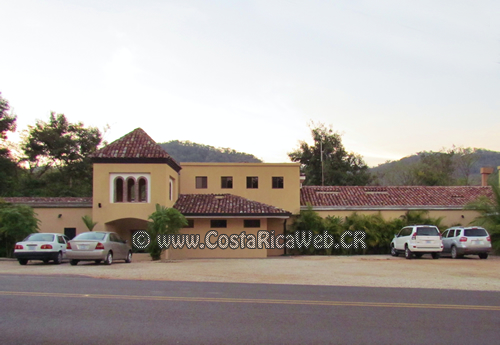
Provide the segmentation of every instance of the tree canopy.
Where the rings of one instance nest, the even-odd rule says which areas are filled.
[[[305,185],[365,185],[369,184],[371,179],[368,167],[360,155],[347,151],[342,143],[342,138],[340,134],[321,124],[310,130],[315,144],[311,146],[304,141],[300,141],[300,147],[294,151],[288,154],[292,161],[301,163],[301,170],[306,176]]]
[[[2,141],[6,139],[6,133],[10,131],[14,131],[16,128],[16,123],[17,117],[11,113],[9,115],[10,106],[8,101],[2,97],[0,91],[0,138]]]
[[[29,173],[25,178],[24,184],[27,190],[24,194],[36,196],[92,196],[92,164],[89,156],[97,150],[102,141],[102,132],[96,127],[86,127],[80,122],[71,124],[63,114],[56,114],[52,112],[47,122],[39,120],[34,126],[29,126],[28,132],[22,143],[22,149],[25,155],[23,161],[27,163]]]
[[[36,217],[33,208],[23,205],[13,205],[1,202],[0,203],[0,237],[2,245],[0,248],[0,256],[12,256],[15,243],[24,239],[28,235],[35,232],[38,232],[38,225],[40,221]]]

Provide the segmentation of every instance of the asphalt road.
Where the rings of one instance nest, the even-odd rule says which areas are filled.
[[[177,282],[156,281],[113,280],[65,276],[0,275],[0,343],[5,344],[259,344],[425,344],[434,343],[447,344],[498,343],[500,336],[500,292],[490,292],[426,289],[376,288],[288,285]]]

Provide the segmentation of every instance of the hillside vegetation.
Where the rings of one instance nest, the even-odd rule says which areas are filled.
[[[420,152],[396,161],[389,161],[376,167],[369,169],[374,179],[373,184],[380,185],[481,185],[480,167],[494,167],[495,173],[490,176],[490,182],[498,182],[498,174],[497,167],[500,166],[500,152],[483,149],[459,148],[454,148],[449,150],[445,150],[437,152],[429,151]]]
[[[167,152],[178,162],[237,162],[260,163],[263,162],[253,155],[236,151],[229,148],[217,148],[212,146],[194,143],[189,141],[184,141],[175,140],[164,143],[159,143],[160,146]]]

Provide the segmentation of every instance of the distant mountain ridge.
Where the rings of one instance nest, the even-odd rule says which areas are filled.
[[[199,144],[188,141],[171,140],[171,141],[159,144],[164,150],[178,162],[232,162],[241,163],[245,162],[250,163],[261,163],[262,161],[253,155],[241,152],[239,152],[229,148],[217,148],[209,145]]]

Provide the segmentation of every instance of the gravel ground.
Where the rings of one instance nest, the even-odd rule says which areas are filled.
[[[86,276],[107,279],[157,280],[176,281],[254,283],[354,286],[397,287],[500,291],[500,257],[491,256],[486,260],[479,260],[477,256],[456,260],[445,258],[433,261],[428,254],[420,259],[407,260],[400,257],[394,258],[387,255],[359,256],[305,256],[279,257],[263,259],[195,259],[176,261],[150,261],[144,256],[136,255],[131,264],[116,262],[109,266],[90,263],[80,263],[76,266],[70,266],[67,262],[60,265],[44,264],[36,260],[23,267],[13,260],[0,260],[0,274],[74,275]]]

